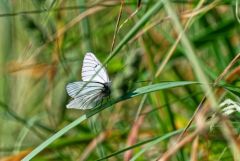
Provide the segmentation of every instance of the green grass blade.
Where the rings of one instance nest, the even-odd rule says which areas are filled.
[[[62,129],[49,138],[41,144],[36,148],[28,155],[21,161],[27,161],[31,159],[39,153],[55,140],[63,135],[71,129],[79,124],[83,121],[87,119],[86,116],[87,115],[84,115],[80,117],[68,125],[66,126]]]
[[[158,143],[160,143],[160,142],[165,140],[169,138],[182,132],[184,129],[181,129],[174,131],[166,134],[162,136],[155,139],[148,143],[148,145],[145,145],[147,146],[143,148],[135,155],[133,157],[130,161],[134,161],[146,151],[148,150],[153,146]],[[190,129],[192,128],[194,127],[190,127]]]
[[[160,90],[172,88],[182,86],[196,84],[198,84],[198,82],[186,81],[181,81],[179,82],[169,82],[159,83],[147,86],[142,87],[128,93],[122,97],[116,100],[110,101],[102,107],[96,108],[93,110],[92,110],[81,116],[77,119],[56,133],[41,144],[37,147],[28,155],[23,159],[23,161],[27,161],[31,159],[43,150],[49,145],[60,137],[79,124],[88,118],[94,115],[116,103],[121,101],[135,97],[143,94],[152,92]]]
[[[171,18],[174,26],[176,30],[180,34],[182,34],[181,42],[185,50],[185,54],[186,56],[189,60],[190,61],[193,68],[197,74],[196,75],[199,81],[205,84],[205,86],[202,86],[203,91],[207,94],[210,101],[213,106],[213,107],[217,107],[217,102],[215,97],[210,87],[208,79],[205,74],[201,68],[200,64],[196,55],[193,47],[187,36],[184,31],[182,26],[177,15],[175,11],[172,7],[171,3],[166,0],[162,0],[164,1],[164,6],[168,14]]]
[[[225,88],[225,89],[230,91],[239,97],[240,97],[240,88],[238,87],[233,86],[229,85],[224,85],[223,88]]]
[[[137,23],[136,25],[132,27],[132,28],[121,41],[112,52],[108,57],[104,63],[105,64],[111,60],[109,59],[112,59],[122,48],[140,29],[147,23],[152,16],[156,14],[163,5],[162,4],[162,0],[159,1],[150,9],[145,14]]]
[[[129,150],[140,146],[145,144],[149,144],[148,145],[135,155],[131,160],[132,161],[132,160],[136,160],[141,154],[154,145],[171,137],[181,133],[184,129],[180,129],[172,132],[170,132],[162,136],[157,136],[157,137],[146,140],[133,145],[122,149],[107,156],[106,156],[103,158],[98,159],[97,161],[99,161],[110,158],[111,157],[115,156]]]

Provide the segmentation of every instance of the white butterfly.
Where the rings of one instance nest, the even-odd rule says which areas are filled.
[[[99,104],[98,103],[102,102],[104,98],[109,96],[111,92],[110,88],[111,84],[105,68],[103,66],[95,56],[94,54],[89,52],[85,56],[83,61],[82,72],[82,81],[75,82],[67,84],[66,88],[68,95],[72,97],[74,99],[65,106],[68,108],[83,109],[90,109],[95,107]]]

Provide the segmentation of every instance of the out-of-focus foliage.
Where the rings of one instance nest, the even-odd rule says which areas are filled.
[[[197,63],[211,87],[220,74],[225,70],[226,72],[218,85],[212,90],[217,103],[229,98],[237,102],[239,98],[240,58],[233,63],[230,69],[226,69],[229,64],[240,52],[240,26],[237,1],[233,0],[220,1],[216,0],[191,0],[169,0],[171,7],[167,6],[166,0],[124,0],[120,1],[110,0],[99,1],[89,0],[77,0],[67,1],[45,0],[14,1],[2,0],[0,4],[0,134],[0,159],[14,159],[19,160],[28,154],[35,148],[59,130],[63,129],[73,121],[83,115],[87,111],[73,110],[67,110],[65,106],[70,100],[65,90],[66,83],[81,80],[81,70],[84,54],[88,51],[94,52],[102,63],[111,55],[111,49],[114,40],[114,49],[127,38],[122,47],[106,65],[107,70],[112,81],[112,95],[110,99],[115,99],[143,86],[168,81],[202,81],[191,56],[197,58]],[[112,160],[128,160],[132,158],[139,160],[156,160],[166,151],[174,147],[177,136],[187,124],[206,93],[202,85],[194,84],[174,88],[170,88],[150,93],[119,102],[88,119],[67,132],[34,157],[35,160],[95,160],[108,157]],[[184,161],[194,157],[194,150],[197,151],[196,156],[199,160],[233,160],[235,152],[240,152],[239,145],[232,141],[229,133],[225,132],[223,120],[225,119],[237,137],[240,131],[239,120],[239,112],[235,113],[217,122],[212,130],[206,125],[205,131],[197,134],[199,138],[186,144],[170,158],[175,161]],[[189,53],[182,38],[178,43],[178,36],[184,36],[178,31],[174,17],[179,20],[193,53]],[[214,110],[212,109],[206,115],[207,120],[212,117]],[[193,126],[199,126],[198,122],[193,122]],[[171,15],[169,10],[173,11],[177,15]],[[185,135],[191,135],[192,129]],[[212,108],[207,101],[205,105]],[[158,10],[153,10],[159,4]],[[139,24],[139,28],[135,28]]]

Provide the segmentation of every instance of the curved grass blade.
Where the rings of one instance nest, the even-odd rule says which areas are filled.
[[[156,144],[171,137],[181,133],[184,129],[180,129],[172,132],[170,132],[162,136],[157,136],[157,137],[146,140],[133,145],[120,150],[109,155],[104,157],[105,158],[101,158],[96,161],[99,161],[104,160],[114,156],[122,153],[129,150],[140,146],[145,144],[149,144],[148,145],[135,155],[131,160],[132,161],[132,160],[136,160],[137,158],[138,157],[144,152],[148,149],[155,144]]]
[[[127,94],[123,96],[118,99],[109,101],[109,102],[105,104],[100,108],[99,106],[96,108],[90,111],[86,112],[87,113],[81,116],[77,119],[53,135],[37,147],[22,160],[23,161],[28,161],[34,157],[47,147],[49,145],[56,140],[73,128],[88,118],[111,106],[112,105],[124,100],[125,100],[144,94],[160,90],[172,88],[182,86],[195,84],[199,84],[198,82],[188,81],[181,81],[177,82],[167,82],[154,84],[147,86],[142,87],[130,92],[126,93]]]
[[[166,134],[160,137],[159,137],[156,139],[150,142],[135,155],[131,159],[130,161],[134,161],[146,151],[150,149],[150,148],[156,144],[161,142],[169,138],[178,134],[179,134],[184,131],[184,127],[183,129],[180,129]],[[191,126],[190,128],[189,126],[189,129],[193,129],[194,127],[195,126]]]

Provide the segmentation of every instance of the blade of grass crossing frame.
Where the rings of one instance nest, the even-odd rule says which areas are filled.
[[[85,120],[105,109],[118,102],[132,98],[143,94],[166,89],[182,86],[195,84],[199,84],[198,82],[186,81],[181,81],[179,82],[169,82],[159,83],[147,86],[142,87],[130,92],[126,93],[127,94],[123,96],[118,99],[113,101],[109,101],[108,103],[103,105],[101,108],[99,107],[89,111],[85,114],[81,116],[77,119],[50,137],[37,147],[21,161],[27,161],[31,159],[41,152],[43,150],[49,145],[56,140],[73,128],[78,125]]]
[[[162,136],[158,136],[154,138],[150,139],[137,143],[136,144],[122,149],[107,156],[106,156],[103,158],[98,159],[97,161],[99,161],[110,158],[117,155],[134,148],[138,147],[142,145],[147,144],[146,147],[145,147],[141,150],[135,155],[134,156],[130,161],[134,161],[135,160],[146,151],[150,149],[152,146],[165,140],[182,132],[185,129],[180,129],[178,130],[177,130],[173,132],[168,133]]]
[[[143,148],[135,155],[133,157],[130,161],[134,161],[141,156],[144,152],[148,150],[153,146],[158,143],[159,143],[164,140],[176,135],[181,133],[184,129],[181,129],[174,131],[166,134],[160,137],[155,140],[154,140],[148,144]],[[193,126],[189,128],[191,129],[195,127],[193,127]]]

